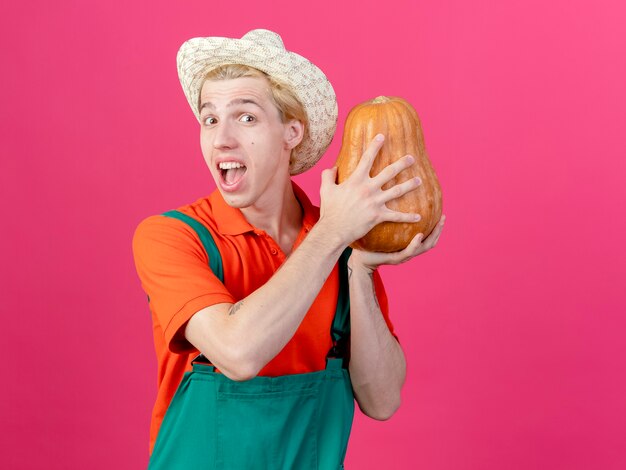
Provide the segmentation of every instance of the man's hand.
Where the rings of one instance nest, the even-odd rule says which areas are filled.
[[[413,178],[386,190],[381,187],[415,162],[414,156],[407,155],[386,167],[374,177],[370,177],[370,171],[377,154],[384,142],[384,137],[379,133],[368,146],[354,171],[349,178],[340,184],[336,184],[336,168],[326,170],[322,173],[320,218],[319,224],[323,225],[326,232],[337,236],[341,245],[346,246],[363,236],[380,222],[401,222],[410,223],[420,220],[421,215],[390,210],[385,203],[397,198],[417,188],[421,182],[418,178]]]
[[[435,247],[441,234],[445,220],[445,215],[441,216],[440,220],[426,240],[422,241],[423,233],[418,233],[404,250],[390,253],[376,252],[368,252],[354,249],[349,260],[349,267],[352,269],[365,269],[369,272],[374,271],[378,266],[386,264],[395,265],[403,263]]]

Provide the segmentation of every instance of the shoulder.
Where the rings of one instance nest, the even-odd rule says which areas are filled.
[[[300,203],[303,210],[304,216],[304,224],[314,225],[319,219],[320,215],[320,207],[312,203],[305,191],[292,180],[292,186],[296,197]]]
[[[135,253],[147,250],[153,250],[156,246],[180,247],[199,245],[198,233],[189,223],[185,221],[185,217],[189,217],[211,230],[214,223],[209,195],[196,201],[159,214],[147,216],[138,223],[133,233],[132,246]],[[172,211],[182,215],[182,217],[173,216]]]

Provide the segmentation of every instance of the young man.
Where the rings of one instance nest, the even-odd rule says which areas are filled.
[[[275,469],[342,468],[352,419],[353,395],[363,413],[375,419],[386,420],[398,409],[406,362],[389,320],[384,289],[376,268],[382,264],[399,264],[435,246],[443,225],[443,218],[425,242],[419,234],[404,251],[393,253],[370,253],[345,249],[380,221],[415,222],[420,215],[390,211],[384,203],[417,188],[420,182],[413,179],[384,192],[380,187],[414,162],[408,155],[371,178],[368,171],[385,138],[381,134],[369,144],[355,173],[338,186],[335,168],[322,172],[320,209],[315,208],[290,176],[310,169],[324,153],[334,134],[337,116],[336,95],[323,73],[306,59],[285,50],[280,36],[267,30],[253,30],[240,39],[196,38],[184,43],[178,54],[179,76],[188,101],[200,123],[201,151],[218,188],[210,196],[166,214],[149,217],[139,224],[132,243],[137,270],[150,303],[158,363],[159,388],[151,425],[151,468],[270,468]],[[213,365],[190,364],[199,352]],[[343,312],[349,301],[349,325]]]

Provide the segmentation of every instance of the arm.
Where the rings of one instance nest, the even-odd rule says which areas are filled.
[[[361,410],[367,415],[375,419],[384,420],[390,418],[400,406],[400,392],[405,379],[406,367],[404,355],[398,342],[391,334],[383,317],[376,296],[373,277],[375,269],[381,264],[397,264],[402,263],[434,247],[440,235],[445,217],[444,215],[433,231],[422,244],[421,240],[422,234],[418,234],[405,250],[395,253],[369,253],[354,249],[348,264],[350,280],[351,328],[351,356],[349,368],[356,399]]]
[[[376,296],[373,277],[374,272],[355,265],[349,261],[351,322],[350,359],[349,369],[353,388],[359,406],[364,413],[372,418],[380,420],[388,419],[400,407],[400,391],[405,379],[406,369],[405,357],[399,343],[392,335],[383,317]]]
[[[234,380],[244,380],[255,376],[291,339],[343,250],[348,244],[366,234],[373,226],[382,221],[409,222],[417,220],[415,215],[392,211],[385,206],[386,202],[416,188],[418,183],[412,179],[386,192],[380,187],[413,162],[412,158],[400,159],[373,178],[369,178],[369,169],[384,140],[375,140],[367,149],[357,169],[349,179],[340,185],[335,184],[336,169],[324,171],[322,175],[320,219],[304,240],[266,284],[236,304],[223,303],[204,308],[191,317],[185,329],[185,336],[190,343],[213,361],[216,366]]]
[[[246,380],[257,375],[260,369],[276,356],[294,334],[334,266],[342,250],[342,241],[330,239],[323,226],[318,223],[311,230],[305,239],[265,285],[235,304],[223,303],[202,309],[188,321],[185,331],[186,339],[209,358],[226,375],[235,380]]]

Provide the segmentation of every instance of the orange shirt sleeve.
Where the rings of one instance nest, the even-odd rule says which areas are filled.
[[[376,294],[382,314],[391,334],[399,341],[397,335],[395,334],[393,325],[389,317],[389,313],[388,300],[383,283],[382,279],[378,271],[379,270],[375,270],[373,276],[374,283],[375,289]]]
[[[193,346],[184,338],[184,328],[188,320],[202,308],[219,303],[235,303],[234,298],[219,279],[214,275],[209,266],[208,256],[196,234],[187,224],[179,220],[155,214],[143,220],[136,228],[132,243],[135,266],[143,288],[149,299],[149,305],[155,322],[159,323],[165,337],[165,341],[171,351],[177,353],[193,350]]]

